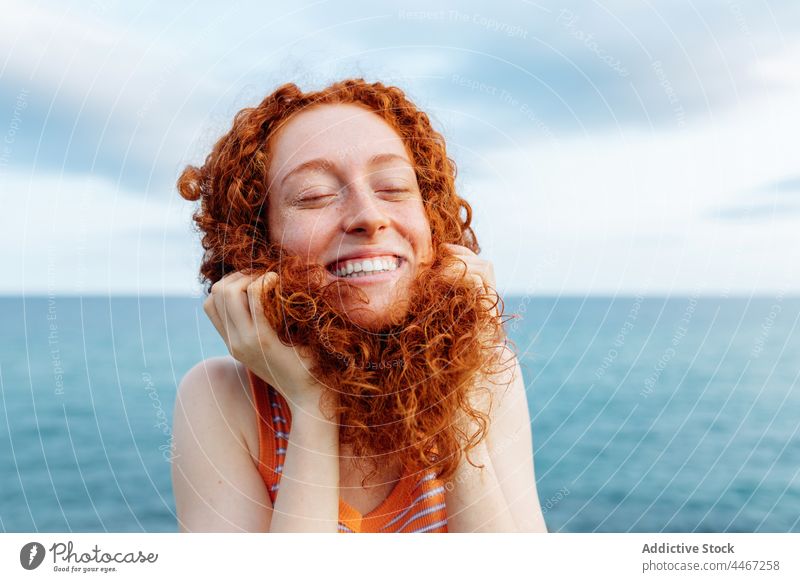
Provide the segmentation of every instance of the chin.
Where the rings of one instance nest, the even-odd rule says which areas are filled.
[[[373,332],[377,332],[390,329],[402,324],[408,312],[408,302],[401,299],[387,305],[374,306],[370,305],[351,306],[345,307],[345,313],[349,320],[362,329]]]
[[[393,286],[361,286],[360,290],[367,295],[368,303],[363,303],[354,291],[344,292],[340,297],[337,311],[358,327],[368,331],[379,331],[401,325],[405,320],[409,310],[408,291],[409,281],[405,278],[399,278]]]

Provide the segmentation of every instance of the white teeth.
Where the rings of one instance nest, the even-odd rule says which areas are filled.
[[[354,278],[367,275],[373,273],[384,271],[395,271],[399,266],[399,259],[395,258],[387,258],[379,259],[367,259],[362,262],[349,262],[344,266],[334,272],[337,276],[345,278]]]

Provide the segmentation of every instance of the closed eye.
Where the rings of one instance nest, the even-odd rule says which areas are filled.
[[[327,194],[323,195],[311,196],[307,197],[298,199],[298,203],[305,202],[309,202],[318,200],[335,196],[335,194]]]
[[[296,204],[306,203],[313,202],[337,196],[334,192],[330,194],[325,194],[313,196],[314,195],[303,198],[296,199]],[[405,194],[409,192],[409,190],[405,188],[392,188],[390,189],[385,189],[377,190],[378,193],[385,193],[398,195],[399,194]]]
[[[399,188],[395,189],[384,189],[377,191],[380,193],[384,193],[397,196],[398,195],[405,195],[410,192],[409,191],[408,189],[404,189]]]

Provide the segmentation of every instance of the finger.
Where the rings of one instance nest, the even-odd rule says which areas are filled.
[[[243,276],[241,272],[238,271],[229,273],[217,281],[211,286],[210,293],[209,297],[213,297],[216,302],[216,300],[218,295],[221,294],[226,286],[227,285]]]
[[[451,243],[441,243],[441,246],[445,247],[447,251],[448,250],[455,254],[462,254],[468,256],[473,256],[477,257],[478,255],[473,251],[467,247]]]
[[[469,270],[460,264],[447,265],[449,266],[443,271],[443,276],[453,284],[461,284],[465,283],[470,284],[469,279]]]
[[[205,312],[217,331],[228,346],[229,344],[222,319],[217,310],[215,300],[212,294],[209,294],[204,302],[203,307]]]
[[[231,276],[225,279],[215,297],[215,304],[227,334],[231,341],[237,341],[252,330],[253,325],[246,293],[246,287],[250,280],[251,276],[244,276],[240,272],[237,276]]]
[[[466,265],[466,270],[459,264],[449,264],[447,271],[459,279],[463,278],[470,284],[485,295],[485,302],[489,305],[494,305],[497,296],[493,266],[491,262],[481,258],[469,248],[449,243],[441,243],[451,254],[457,258],[459,263]],[[493,313],[497,314],[497,307],[493,307]]]
[[[464,277],[468,276],[475,267],[470,258],[463,255],[452,255],[456,260],[447,262],[446,272],[449,273],[459,280]]]
[[[227,274],[212,285],[210,292],[204,303],[204,310],[214,326],[229,348],[231,345],[231,341],[230,333],[231,327],[224,316],[225,310],[223,303],[220,299],[224,294],[224,288],[244,276],[241,272],[236,271]]]
[[[494,287],[495,283],[494,270],[491,262],[475,256],[458,255],[457,259],[467,265],[467,272],[470,274],[476,274],[481,276],[485,284]]]
[[[483,278],[479,274],[473,273],[468,276],[468,277],[475,287],[483,293],[488,294],[489,292],[486,283]]]
[[[469,279],[473,285],[480,293],[480,302],[483,307],[490,312],[491,317],[497,317],[499,312],[498,311],[497,295],[490,287],[486,285],[482,277],[476,274],[471,274]]]
[[[267,342],[277,338],[276,334],[265,315],[262,302],[263,293],[276,285],[278,280],[278,274],[274,272],[268,272],[252,281],[248,285],[247,292],[249,307],[256,332],[259,336],[267,338]]]
[[[220,279],[214,286],[221,288],[227,284],[237,280],[243,276],[242,271],[234,271],[227,274]]]

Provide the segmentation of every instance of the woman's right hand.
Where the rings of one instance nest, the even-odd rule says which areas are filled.
[[[210,293],[204,303],[204,310],[225,342],[231,355],[282,394],[292,409],[300,408],[316,412],[323,386],[314,379],[309,371],[314,362],[304,348],[284,345],[266,319],[260,299],[263,287],[269,289],[278,282],[278,273],[268,272],[262,275],[245,275],[239,271],[227,275],[213,285]]]

